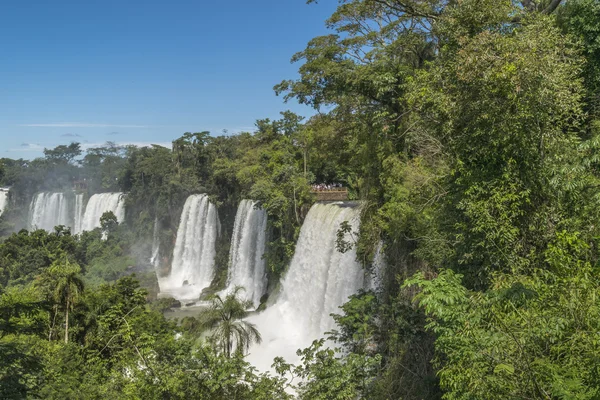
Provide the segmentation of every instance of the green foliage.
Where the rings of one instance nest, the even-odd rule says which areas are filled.
[[[597,295],[600,284],[597,271],[589,262],[590,248],[577,235],[560,232],[544,254],[547,268],[537,270],[528,275],[498,273],[493,276],[490,289],[482,293],[469,291],[461,285],[462,276],[445,269],[432,281],[418,274],[404,285],[418,284],[422,291],[414,298],[430,317],[428,328],[435,332],[441,386],[447,391],[443,398],[452,399],[474,398],[485,399],[508,398],[562,398],[595,399],[600,393],[598,359],[600,339],[598,314],[600,306]]]
[[[329,399],[342,400],[360,398],[369,398],[370,388],[379,367],[380,361],[380,356],[371,356],[352,353],[343,357],[338,356],[339,349],[324,348],[324,340],[315,340],[309,348],[298,350],[297,354],[301,357],[301,364],[296,366],[286,364],[284,360],[280,358],[275,359],[274,367],[281,376],[289,375],[294,379],[298,378],[300,380],[296,388],[300,399]]]
[[[583,71],[583,75],[587,94],[586,104],[592,118],[597,118],[600,114],[600,99],[599,95],[600,83],[600,14],[600,4],[594,0],[570,0],[560,9],[559,18],[559,24],[563,29],[582,41],[583,51],[586,61]]]
[[[77,245],[74,237],[70,235],[69,231],[62,228],[52,233],[48,233],[42,230],[37,230],[33,232],[21,231],[10,236],[4,242],[0,243],[0,286],[6,286],[10,284],[28,283],[32,281],[34,277],[47,268],[59,257],[66,253],[73,253]]]
[[[415,79],[411,94],[424,130],[443,147],[450,171],[440,178],[438,192],[444,201],[435,205],[441,214],[435,213],[438,225],[429,236],[437,240],[438,232],[445,238],[447,249],[444,253],[452,252],[445,262],[464,271],[469,285],[485,285],[488,273],[506,267],[528,269],[540,262],[538,257],[554,232],[553,225],[561,224],[562,212],[573,194],[569,188],[556,187],[552,181],[572,172],[556,168],[563,163],[567,154],[575,154],[579,139],[576,133],[582,118],[581,105],[582,86],[579,77],[581,60],[574,45],[555,27],[552,19],[539,17],[526,22],[518,29],[505,31],[503,22],[470,36],[460,32],[455,33],[460,50],[444,52],[438,64]],[[463,13],[469,18],[477,9],[465,4],[454,8],[451,23]],[[487,10],[482,4],[480,10]]]

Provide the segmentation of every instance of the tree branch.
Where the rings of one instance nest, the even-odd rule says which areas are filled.
[[[537,4],[532,0],[521,0],[521,4],[522,4],[524,8],[531,12],[531,11],[535,11],[537,8]]]
[[[558,6],[562,3],[562,0],[552,0],[550,4],[542,11],[542,14],[550,14],[555,11]]]
[[[431,19],[437,19],[439,15],[426,13],[418,10],[414,7],[404,3],[404,2],[396,0],[399,6],[397,6],[385,0],[372,0],[374,2],[389,8],[402,14],[408,14],[415,17],[419,17]]]

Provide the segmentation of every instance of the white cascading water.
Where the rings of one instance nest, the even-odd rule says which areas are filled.
[[[90,231],[100,226],[100,217],[106,212],[110,211],[114,213],[118,221],[122,222],[125,216],[124,203],[124,195],[121,193],[102,193],[91,196],[85,209],[85,212],[81,221],[81,228],[76,232],[86,231]]]
[[[377,247],[374,257],[370,273],[366,276],[365,287],[366,290],[371,290],[376,292],[381,288],[386,267],[385,254],[383,248],[383,243],[384,242],[380,241]]]
[[[222,294],[230,293],[237,285],[246,288],[241,297],[250,299],[257,308],[265,292],[267,284],[267,279],[263,257],[265,249],[266,237],[267,217],[266,210],[255,208],[257,203],[251,200],[242,200],[237,210],[231,242],[227,289]]]
[[[169,295],[179,300],[197,300],[203,289],[211,284],[215,272],[214,263],[216,252],[215,246],[219,228],[219,222],[216,207],[209,201],[208,196],[201,194],[188,197],[182,212],[173,254],[170,276],[158,279],[161,293]]]
[[[8,202],[8,191],[4,190],[0,190],[0,216],[5,210],[6,206]]]
[[[247,319],[256,325],[263,338],[262,345],[255,345],[251,350],[247,360],[264,372],[269,369],[275,357],[282,356],[289,362],[297,362],[296,350],[307,347],[316,339],[336,326],[330,314],[340,312],[338,307],[346,302],[348,297],[364,287],[364,270],[356,260],[355,249],[342,254],[336,250],[337,232],[342,222],[347,221],[357,230],[360,211],[356,204],[340,203],[318,204],[311,208],[304,222],[289,269],[281,284],[281,291],[275,303],[263,312]],[[349,235],[345,240],[352,241]]]
[[[50,232],[54,230],[55,226],[62,225],[72,227],[73,223],[73,219],[69,211],[69,203],[67,198],[64,193],[38,193],[32,200],[30,207],[29,222],[30,229],[43,229]]]
[[[83,205],[84,198],[84,194],[75,194],[75,210],[73,232],[76,233],[81,232],[82,224],[84,213],[84,203]]]
[[[153,236],[152,251],[150,259],[150,264],[156,268],[159,266],[159,252],[160,248],[159,235],[159,224],[158,217],[155,218],[153,233]]]

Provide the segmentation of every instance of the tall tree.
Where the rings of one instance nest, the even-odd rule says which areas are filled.
[[[65,320],[64,342],[68,344],[69,338],[69,314],[79,299],[84,289],[84,285],[80,275],[81,269],[79,265],[68,260],[66,255],[56,260],[47,270],[43,279],[47,279],[45,284],[49,294],[56,305],[53,317],[54,322],[56,318],[58,309],[62,308]],[[52,323],[50,337],[53,336],[52,332],[56,323]]]
[[[211,305],[201,313],[200,318],[202,325],[212,332],[212,337],[215,341],[225,356],[230,357],[234,351],[242,354],[246,352],[252,343],[259,343],[262,341],[260,333],[253,324],[243,320],[248,316],[248,309],[253,306],[252,301],[240,299],[240,293],[246,290],[240,286],[236,286],[232,292],[226,295],[224,299],[217,295],[210,297]]]

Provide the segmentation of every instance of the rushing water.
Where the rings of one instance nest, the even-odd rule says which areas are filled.
[[[174,249],[170,275],[159,279],[161,293],[166,293],[180,300],[197,300],[203,289],[209,286],[214,276],[214,262],[216,251],[215,246],[219,228],[219,222],[216,207],[211,203],[205,194],[188,196],[181,215]]]
[[[256,307],[260,304],[260,300],[266,289],[267,279],[263,257],[265,249],[267,220],[267,215],[264,210],[255,208],[257,203],[251,200],[242,200],[237,210],[231,244],[227,288],[224,293],[228,293],[238,286],[242,286],[246,289],[242,296],[252,301]]]
[[[47,231],[53,231],[55,226],[61,225],[73,227],[73,218],[70,212],[69,202],[67,196],[63,193],[38,193],[32,200],[30,207],[29,220],[30,229],[43,229]]]
[[[81,232],[82,228],[82,223],[85,209],[84,208],[84,194],[75,194],[75,210],[73,232],[76,233]]]
[[[157,269],[160,263],[159,256],[160,249],[159,232],[159,221],[157,216],[155,219],[153,233],[152,251],[150,261],[150,263]]]
[[[275,303],[263,312],[247,319],[256,324],[263,339],[262,345],[253,346],[247,359],[261,370],[268,370],[275,356],[282,356],[289,362],[297,362],[296,350],[310,345],[313,340],[323,336],[323,333],[335,327],[330,314],[339,312],[338,307],[347,301],[348,297],[364,287],[364,272],[360,264],[356,262],[356,252],[352,250],[342,254],[336,250],[337,231],[343,221],[348,221],[356,230],[359,223],[359,209],[354,204],[340,203],[315,204],[310,210],[304,222],[289,269],[281,284],[281,291]],[[345,240],[353,240],[348,236]]]
[[[8,202],[8,191],[2,190],[0,190],[0,216],[5,210],[6,206]]]
[[[100,226],[100,218],[105,212],[112,211],[121,223],[124,219],[125,215],[123,193],[103,193],[93,195],[89,200],[85,209],[85,212],[81,221],[80,228],[77,232],[86,231],[90,231]]]
[[[381,289],[382,284],[385,271],[386,267],[385,255],[383,249],[383,242],[379,242],[375,253],[371,271],[369,273],[366,277],[365,285],[365,289],[370,290],[377,291]]]

